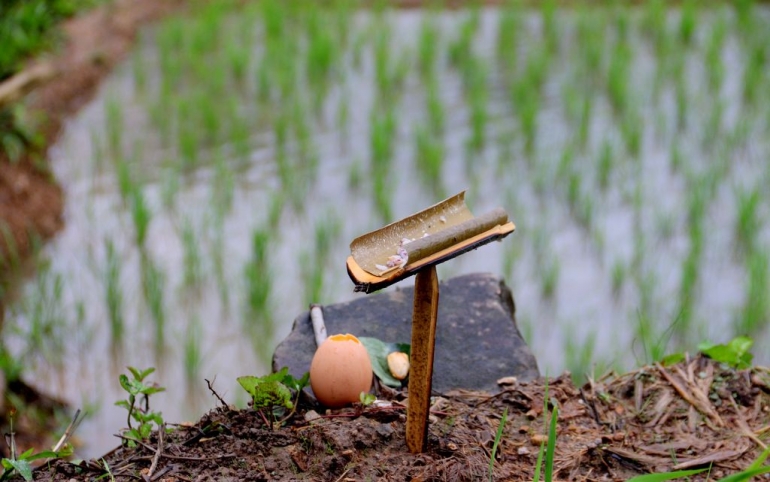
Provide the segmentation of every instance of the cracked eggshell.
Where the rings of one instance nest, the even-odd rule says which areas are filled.
[[[329,408],[339,408],[359,401],[360,392],[370,392],[373,376],[372,368],[368,353],[363,344],[354,336],[350,334],[338,334],[329,337],[318,347],[310,365],[310,381],[311,387],[316,397],[321,404]]]

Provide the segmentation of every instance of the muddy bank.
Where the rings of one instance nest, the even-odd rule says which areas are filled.
[[[0,237],[0,258],[7,262],[28,256],[36,245],[55,234],[63,225],[62,213],[64,193],[50,173],[45,154],[48,147],[56,140],[67,117],[73,114],[92,98],[100,82],[131,49],[138,29],[141,25],[182,8],[186,2],[179,0],[156,2],[149,0],[119,0],[73,18],[63,25],[64,42],[56,51],[31,61],[28,68],[44,63],[51,64],[54,72],[52,77],[44,81],[25,99],[32,119],[39,123],[41,136],[39,145],[31,146],[13,163],[5,152],[0,152],[0,224],[5,232]]]

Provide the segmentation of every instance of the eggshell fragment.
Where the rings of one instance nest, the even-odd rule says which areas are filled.
[[[396,380],[404,380],[408,374],[410,366],[408,354],[401,352],[392,352],[387,355],[387,361],[390,373]]]
[[[356,337],[350,334],[340,334],[331,336],[318,347],[311,363],[310,370],[310,381],[312,390],[320,403],[329,408],[339,408],[358,401],[361,392],[368,392],[371,388],[373,373],[371,363],[366,349]]]

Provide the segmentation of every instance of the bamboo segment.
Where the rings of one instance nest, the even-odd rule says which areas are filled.
[[[432,265],[417,273],[415,280],[412,335],[411,346],[411,364],[409,377],[406,436],[407,448],[413,453],[420,453],[426,450],[427,438],[428,420],[432,382],[433,365],[439,294],[438,278],[435,265]]]

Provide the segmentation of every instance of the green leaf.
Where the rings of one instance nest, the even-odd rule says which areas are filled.
[[[762,474],[770,472],[770,467],[766,466],[757,467],[748,469],[742,472],[728,476],[719,480],[718,482],[740,482],[745,481]]]
[[[701,343],[698,347],[699,351],[710,358],[718,362],[727,364],[733,367],[740,369],[748,368],[751,364],[753,356],[749,351],[754,342],[751,338],[744,336],[740,336],[735,338],[725,345],[721,344],[716,345],[709,342]]]
[[[362,391],[359,396],[360,402],[363,406],[368,406],[372,404],[376,399],[375,395],[373,394],[367,393]]]
[[[17,471],[26,481],[31,481],[33,480],[31,467],[28,461],[20,459],[20,460],[3,459],[3,466],[7,460],[11,467]]]
[[[279,381],[288,387],[296,391],[300,391],[309,385],[309,372],[305,372],[303,376],[299,379],[296,379],[295,377],[288,373],[288,367],[283,367],[278,373],[284,374]]]
[[[663,366],[670,366],[682,361],[686,358],[683,353],[676,353],[665,356],[660,362]]]
[[[254,409],[259,410],[276,406],[282,406],[288,409],[294,408],[291,399],[291,393],[287,387],[280,382],[275,380],[275,375],[279,375],[286,376],[282,371],[275,374],[263,377],[247,376],[238,377],[237,381],[252,396]]]
[[[398,351],[402,351],[409,354],[410,348],[409,344],[386,343],[376,338],[370,337],[360,337],[358,338],[367,350],[375,375],[386,385],[392,387],[401,387],[402,383],[401,381],[393,377],[387,363],[387,358],[388,354]]]
[[[34,452],[34,448],[31,448],[29,449],[18,456],[17,459],[26,459]]]
[[[556,432],[558,416],[558,406],[554,406],[551,416],[550,426],[548,436],[545,460],[546,466],[544,476],[546,482],[551,482],[552,480],[555,445],[557,434]]]
[[[144,370],[138,369],[134,367],[129,366],[128,369],[132,374],[137,381],[143,381],[144,379],[155,371],[155,367],[151,367]]]
[[[664,482],[666,481],[698,474],[709,469],[707,468],[700,469],[686,470],[664,473],[656,473],[641,475],[630,479],[626,482]]]

